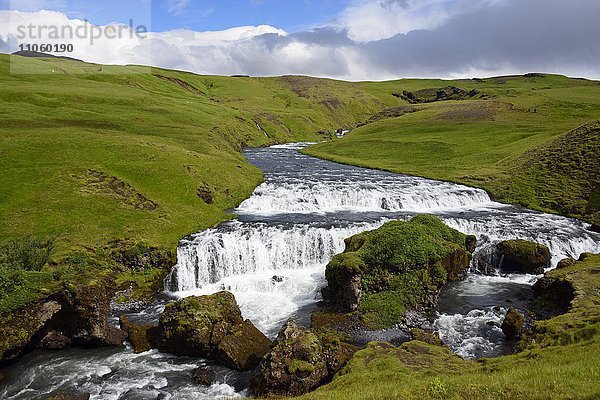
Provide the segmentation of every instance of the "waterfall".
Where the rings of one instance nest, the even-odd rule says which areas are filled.
[[[482,190],[442,183],[438,183],[406,177],[402,180],[395,180],[367,182],[309,182],[264,183],[256,189],[253,196],[242,203],[236,212],[247,214],[305,213],[345,211],[412,211],[425,212],[433,210],[451,209],[478,206],[492,202],[487,193]]]
[[[224,224],[219,228],[207,230],[181,242],[178,250],[177,263],[167,281],[167,289],[175,291],[188,291],[218,282],[226,277],[268,271],[307,269],[317,266],[323,267],[336,254],[344,251],[344,239],[357,233],[378,227],[382,223],[363,223],[353,224],[343,227],[317,227],[309,225],[273,226],[262,223],[243,223],[236,221]]]

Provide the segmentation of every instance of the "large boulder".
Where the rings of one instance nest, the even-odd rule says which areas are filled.
[[[508,340],[514,340],[519,339],[523,331],[524,323],[524,319],[523,315],[518,312],[513,308],[510,308],[507,313],[505,317],[501,326],[502,331]]]
[[[510,272],[539,275],[544,273],[544,269],[549,267],[551,259],[550,251],[548,247],[534,242],[523,240],[509,240],[498,243],[497,248],[499,264],[498,267],[505,272]]]
[[[289,320],[280,332],[270,351],[251,376],[251,388],[256,396],[297,396],[308,392],[330,381],[334,375],[345,365],[355,352],[355,348],[340,341],[335,337],[319,334],[307,329],[300,328],[293,320]]]
[[[42,303],[34,304],[9,314],[1,316],[0,329],[0,361],[7,361],[12,360],[22,353],[34,336],[40,332],[47,322],[55,316],[60,310],[61,306],[58,302],[52,301]]]
[[[369,329],[382,329],[404,321],[407,311],[417,311],[427,313],[434,309],[441,289],[448,281],[464,279],[468,271],[471,258],[470,250],[476,248],[476,238],[467,236],[445,225],[439,218],[429,215],[419,215],[408,221],[392,221],[375,230],[358,234],[347,239],[344,253],[335,256],[326,267],[326,277],[329,286],[322,292],[333,310],[341,313],[358,311],[365,326]]]
[[[121,329],[127,333],[128,339],[132,345],[136,353],[140,353],[148,351],[157,347],[156,342],[158,331],[158,323],[142,324],[138,324],[131,321],[124,315],[119,318]]]
[[[229,367],[240,370],[251,369],[257,365],[260,360],[269,349],[270,342],[249,320],[244,321],[238,306],[233,295],[228,292],[221,292],[208,296],[193,296],[168,304],[159,320],[157,336],[157,346],[160,351],[182,356],[206,357],[217,360]]]
[[[262,359],[269,350],[272,342],[261,332],[255,327],[251,321],[247,320],[236,326],[221,340],[216,349],[214,355],[215,359],[223,364],[238,370],[248,370],[254,368]]]
[[[111,312],[110,301],[115,291],[113,276],[105,275],[86,285],[76,287],[71,285],[58,294],[53,295],[41,302],[28,305],[0,317],[0,361],[9,361],[14,359],[26,349],[30,348],[61,349],[73,346],[89,347],[106,346],[121,346],[127,334],[119,329],[112,327],[109,322],[109,317]]]
[[[56,297],[56,301],[61,305],[61,309],[48,323],[45,328],[46,333],[54,331],[59,335],[70,339],[70,345],[86,347],[109,346],[121,346],[127,334],[109,323],[109,318],[111,314],[111,308],[110,303],[116,289],[113,276],[105,276],[82,287],[71,287]]]
[[[332,300],[334,308],[344,311],[356,311],[360,302],[362,291],[361,283],[362,271],[365,266],[364,262],[354,253],[348,253],[339,255],[331,260],[326,269],[326,278],[328,282],[328,286],[323,293],[327,297]]]
[[[600,220],[598,220],[591,225],[591,229],[592,231],[600,233]]]

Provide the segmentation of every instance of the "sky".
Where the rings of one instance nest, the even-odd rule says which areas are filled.
[[[92,62],[111,64],[144,64],[208,74],[266,76],[292,74],[317,76],[353,80],[380,80],[407,77],[475,77],[532,72],[545,72],[600,79],[600,0],[266,0],[206,1],[184,0],[11,0],[0,0],[0,53],[18,50],[20,44],[65,43],[73,44],[73,53],[66,55]],[[116,39],[102,35],[90,42],[90,37],[50,37],[47,29],[41,37],[20,34],[19,27],[28,26],[78,27],[85,24],[84,19],[98,28],[116,27],[120,24],[142,25],[151,32],[144,36],[127,35]]]

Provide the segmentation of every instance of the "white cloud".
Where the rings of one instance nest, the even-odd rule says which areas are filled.
[[[167,3],[167,10],[169,14],[174,15],[179,15],[183,14],[190,3],[190,0],[168,0]]]
[[[372,0],[368,1],[360,0],[353,0],[350,6],[343,11],[339,18],[340,25],[347,30],[350,38],[360,42],[366,42],[389,38],[399,34],[403,34],[416,30],[428,30],[435,29],[454,17],[461,14],[465,14],[484,6],[502,2],[502,0]]]

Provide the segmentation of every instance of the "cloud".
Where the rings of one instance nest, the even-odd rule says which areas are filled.
[[[167,10],[170,15],[174,15],[175,16],[183,14],[187,8],[190,4],[190,0],[167,0]]]
[[[368,3],[377,9],[386,9],[393,15],[380,24],[384,26],[374,38],[357,37],[358,26],[353,24],[354,19],[338,19],[330,25],[308,31],[289,33],[271,26],[240,27],[214,32],[200,32],[181,30],[149,34],[147,39],[127,38],[118,41],[101,38],[92,47],[83,40],[74,41],[75,52],[71,56],[93,62],[119,64],[136,63],[191,71],[199,73],[229,75],[234,74],[269,75],[300,74],[354,80],[375,80],[405,77],[465,77],[532,72],[553,72],[600,79],[600,25],[596,22],[600,11],[600,2],[593,0],[579,0],[567,3],[561,0],[453,0],[376,0]],[[19,21],[23,23],[81,25],[83,21],[73,20],[61,13],[46,12],[30,13],[12,12],[11,25]],[[2,20],[9,12],[0,12],[0,38],[16,37]],[[351,13],[372,9],[357,1],[350,6]],[[407,25],[383,22],[408,20]],[[410,21],[409,15],[420,16],[415,21]],[[467,3],[466,8],[456,8]]]
[[[414,30],[424,29],[428,30],[437,28],[455,16],[468,13],[485,6],[500,2],[502,0],[377,0],[367,1],[353,0],[350,6],[343,11],[339,18],[339,24],[347,30],[349,38],[361,42],[366,42],[389,38],[399,34],[404,34]]]

